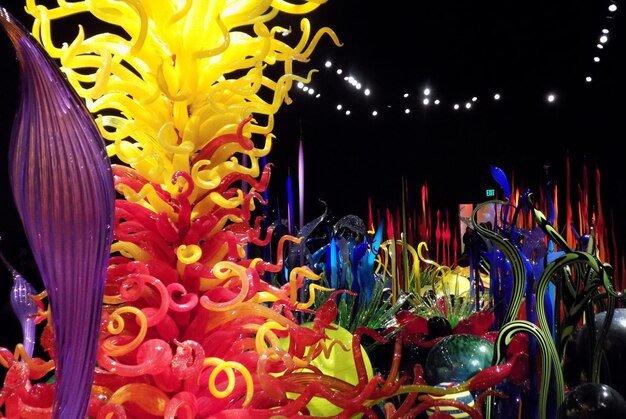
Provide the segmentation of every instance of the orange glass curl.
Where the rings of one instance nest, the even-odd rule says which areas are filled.
[[[199,299],[197,295],[198,294],[188,293],[183,285],[179,283],[172,283],[167,286],[169,309],[176,312],[187,312],[194,309],[198,303]]]
[[[149,414],[159,416],[163,416],[165,410],[165,406],[169,403],[170,399],[164,392],[151,385],[140,383],[133,383],[121,387],[111,395],[108,405],[123,405],[124,403],[131,402],[139,406],[141,410]]]
[[[171,364],[172,354],[170,347],[166,342],[159,339],[150,339],[141,343],[137,349],[136,360],[136,365],[125,364],[102,352],[98,353],[98,362],[103,369],[121,376],[128,377],[132,377],[141,376],[147,374],[156,374]]]
[[[6,368],[10,368],[15,364],[19,362],[25,364],[28,368],[30,380],[35,380],[39,379],[54,369],[54,360],[45,361],[42,359],[37,357],[33,358],[29,357],[23,345],[24,344],[17,344],[14,353],[11,353],[7,348],[0,348],[0,364]]]
[[[186,391],[181,391],[171,398],[166,407],[164,413],[164,419],[193,419],[197,417],[197,406],[198,402],[196,397],[193,393]]]
[[[227,301],[221,302],[212,302],[206,294],[200,298],[200,304],[205,308],[212,311],[225,311],[242,302],[248,294],[250,283],[245,268],[236,264],[231,264],[227,262],[220,262],[214,265],[213,273],[218,280],[227,280],[228,282],[224,287],[219,290],[221,294],[225,294],[226,289],[238,289],[237,294]]]
[[[161,281],[151,275],[137,274],[128,274],[128,276],[122,283],[120,287],[120,295],[124,301],[136,301],[140,298],[147,303],[154,302],[159,305],[157,309],[151,306],[142,308],[144,314],[146,319],[147,327],[153,326],[159,323],[166,316],[169,306],[169,295],[166,288]],[[145,286],[146,283],[152,285],[157,291],[160,297],[156,297],[153,292]]]
[[[124,354],[138,347],[145,337],[148,329],[146,317],[138,308],[130,306],[122,306],[117,309],[110,315],[106,330],[111,335],[104,339],[100,347],[102,353],[112,356]],[[136,330],[130,328],[126,329],[126,322],[124,318],[124,314],[133,314],[136,318],[136,324],[140,327]]]
[[[245,398],[242,403],[244,407],[249,404],[252,399],[254,391],[254,386],[251,374],[243,364],[233,361],[225,361],[221,359],[209,357],[204,360],[204,365],[213,367],[208,378],[208,387],[212,395],[218,398],[224,398],[232,394],[236,387],[235,376],[233,370],[239,371],[245,382]],[[218,388],[218,377],[223,371],[226,378],[226,387],[223,389]]]

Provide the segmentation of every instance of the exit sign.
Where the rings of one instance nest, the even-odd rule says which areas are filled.
[[[485,192],[485,196],[490,197],[494,197],[495,195],[495,189],[486,189]]]

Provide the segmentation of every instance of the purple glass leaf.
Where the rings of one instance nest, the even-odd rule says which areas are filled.
[[[96,360],[105,279],[111,244],[115,194],[110,162],[101,136],[85,105],[69,85],[56,65],[36,41],[13,16],[0,7],[0,22],[14,46],[20,66],[20,102],[13,126],[9,155],[10,182],[17,209],[36,263],[48,295],[54,331],[55,371],[56,375],[53,418],[78,418],[86,416]]]
[[[21,326],[23,339],[23,344],[27,354],[32,358],[36,336],[36,332],[35,317],[37,313],[37,306],[30,296],[37,293],[33,286],[7,261],[3,254],[0,254],[0,257],[9,271],[11,272],[13,280],[10,299],[12,309],[19,321]]]

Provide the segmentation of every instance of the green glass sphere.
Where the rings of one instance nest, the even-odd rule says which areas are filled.
[[[491,365],[493,356],[493,344],[488,340],[479,336],[467,334],[453,334],[443,338],[432,347],[427,356],[424,368],[424,377],[430,385],[436,385],[443,382],[463,382],[471,377],[483,369]]]

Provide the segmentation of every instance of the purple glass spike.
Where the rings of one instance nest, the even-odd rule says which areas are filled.
[[[37,313],[37,306],[30,296],[36,294],[36,290],[6,259],[0,252],[0,257],[9,271],[11,272],[13,280],[10,299],[12,309],[19,321],[21,326],[23,339],[23,344],[27,354],[32,359],[36,337],[36,332],[35,317]]]
[[[56,376],[53,412],[53,418],[80,418],[86,416],[96,360],[105,279],[111,244],[115,194],[110,162],[101,136],[90,114],[82,101],[67,82],[57,66],[33,37],[4,9],[0,8],[0,22],[14,46],[20,66],[20,102],[13,126],[9,155],[10,182],[17,209],[48,296],[54,331],[55,372]]]

